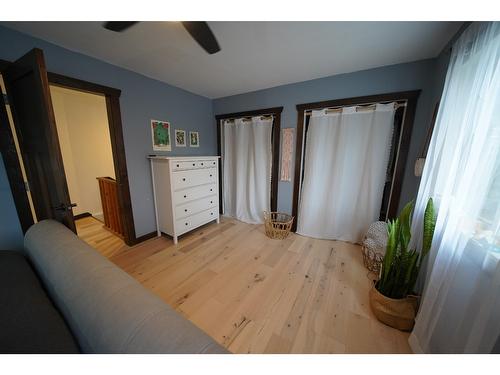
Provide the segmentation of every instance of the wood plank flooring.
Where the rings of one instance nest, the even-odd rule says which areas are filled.
[[[91,216],[90,217],[86,217],[76,220],[75,223],[79,237],[86,241],[88,244],[97,249],[105,256],[109,258],[127,248],[124,242],[120,238],[109,231],[103,228],[103,223]]]
[[[152,239],[133,247],[127,247],[121,240],[102,228],[102,224],[93,218],[76,222],[80,237],[89,243],[224,346],[233,353],[411,353],[407,340],[409,335],[379,323],[369,308],[368,295],[371,282],[363,265],[359,246],[338,241],[319,240],[292,234],[284,241],[266,238],[262,225],[251,225],[225,218],[218,224],[209,224],[180,238],[178,245],[173,245],[172,239],[165,237]]]

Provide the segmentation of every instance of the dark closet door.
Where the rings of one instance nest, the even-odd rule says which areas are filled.
[[[28,180],[36,215],[38,220],[49,219],[57,220],[76,232],[72,209],[63,164],[52,105],[48,80],[42,50],[34,49],[10,65],[3,73],[9,101],[13,114],[16,131]]]

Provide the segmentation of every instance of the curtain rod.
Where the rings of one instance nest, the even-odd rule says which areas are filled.
[[[326,108],[327,112],[328,113],[341,112],[343,108],[350,107],[359,107],[361,108],[356,108],[356,111],[359,111],[370,110],[376,107],[376,104],[385,104],[382,102],[379,102],[375,103],[371,103],[352,105],[343,105],[345,106],[332,107]],[[407,106],[406,101],[403,103],[396,103],[395,105],[395,109],[397,109],[401,107],[405,107]],[[311,114],[313,110],[308,110],[303,112],[307,115],[311,115]],[[318,108],[317,110],[325,109],[325,108]]]
[[[239,117],[235,118],[221,119],[224,121],[233,122],[237,119],[241,119],[244,121],[251,121],[252,117],[258,117],[256,116],[247,116],[245,117]],[[272,115],[264,115],[260,116],[261,121],[262,120],[267,119],[272,119],[275,117]]]

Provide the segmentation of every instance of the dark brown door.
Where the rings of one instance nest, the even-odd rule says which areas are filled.
[[[60,149],[43,54],[40,49],[34,49],[10,65],[3,73],[8,97],[13,113],[15,126],[29,185],[35,211],[38,220],[49,219],[57,220],[76,232],[70,199]]]

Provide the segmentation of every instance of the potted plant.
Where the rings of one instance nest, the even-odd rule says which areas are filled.
[[[370,291],[370,305],[377,319],[385,324],[398,329],[408,331],[413,328],[417,305],[417,299],[413,294],[416,281],[424,259],[430,251],[436,220],[432,198],[429,198],[424,215],[423,245],[420,253],[415,249],[410,249],[409,245],[411,237],[411,217],[413,209],[413,201],[409,202],[402,210],[399,217],[394,220],[388,222],[388,237],[386,253],[383,259],[379,279]]]

